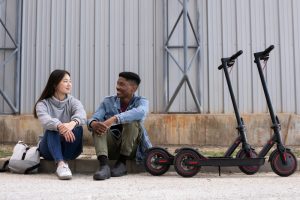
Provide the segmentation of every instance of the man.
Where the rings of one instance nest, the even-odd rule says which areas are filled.
[[[92,131],[96,152],[96,154],[100,164],[100,168],[93,176],[94,180],[104,180],[113,177],[118,177],[127,174],[126,164],[126,160],[136,158],[137,161],[141,161],[144,157],[145,150],[152,146],[146,131],[143,125],[143,122],[149,109],[149,101],[143,97],[134,95],[141,81],[140,77],[136,73],[130,72],[120,72],[116,87],[117,95],[106,97],[93,115],[91,119],[88,120],[88,128]],[[117,160],[113,168],[111,170],[107,163],[108,159]]]

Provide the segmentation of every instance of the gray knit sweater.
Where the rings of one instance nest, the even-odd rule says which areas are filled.
[[[62,123],[67,123],[74,119],[78,121],[80,125],[84,125],[86,122],[86,113],[83,107],[83,106],[79,100],[68,94],[67,98],[62,101],[58,100],[54,96],[50,98],[45,99],[37,103],[36,107],[36,111],[38,118],[42,125],[45,130],[52,130],[57,131],[57,126]]]

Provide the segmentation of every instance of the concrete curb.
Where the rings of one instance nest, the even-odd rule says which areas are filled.
[[[77,160],[71,161],[69,163],[70,168],[73,173],[86,174],[93,174],[98,168],[98,160],[94,159],[75,159]],[[54,173],[56,169],[55,165],[53,161],[47,161],[43,159],[41,159],[41,165],[39,169],[40,174],[41,173]],[[131,174],[145,172],[144,166],[142,165],[137,165],[135,161],[128,161],[127,163],[127,167],[128,173],[133,173]],[[221,173],[237,173],[241,172],[238,167],[221,167]],[[217,173],[218,173],[218,167],[214,167],[206,166],[201,168],[200,172]],[[265,164],[260,168],[259,172],[273,172],[269,163],[267,159],[266,158]],[[8,158],[1,158],[0,161],[0,167],[2,167],[4,163]],[[297,161],[297,171],[300,171],[300,158],[298,158]],[[109,162],[110,166],[113,166],[114,162],[115,161],[111,161]],[[171,166],[169,170],[170,171],[175,171],[173,166]]]

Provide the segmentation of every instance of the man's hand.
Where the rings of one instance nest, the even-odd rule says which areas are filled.
[[[92,121],[90,125],[94,133],[96,133],[98,135],[102,135],[106,132],[109,127],[108,127],[103,123],[105,122],[93,121]]]
[[[117,118],[118,117],[114,116],[108,119],[104,122],[105,125],[110,128],[111,126],[117,122]]]
[[[94,133],[98,134],[96,135],[101,135],[105,134],[110,127],[117,122],[117,117],[115,116],[112,117],[103,122],[96,121],[92,121],[90,125]]]
[[[74,142],[75,140],[75,136],[73,132],[72,133],[72,129],[70,130],[67,126],[69,126],[70,125],[65,125],[69,123],[65,123],[63,124],[58,125],[58,130],[60,134],[64,137],[67,142]],[[74,123],[76,124],[75,121]]]

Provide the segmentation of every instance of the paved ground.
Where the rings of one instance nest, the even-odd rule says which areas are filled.
[[[300,199],[300,174],[299,172],[289,177],[284,178],[280,177],[273,173],[260,173],[250,176],[238,173],[234,174],[224,174],[220,177],[214,173],[208,174],[200,173],[196,176],[192,178],[183,178],[172,172],[170,172],[160,177],[155,177],[145,173],[128,175],[120,178],[114,178],[104,181],[92,181],[92,175],[75,174],[71,181],[59,181],[54,174],[16,175],[18,174],[4,173],[0,173],[0,199],[57,199],[83,199],[87,200],[92,199],[133,199],[169,199],[173,200],[180,199],[220,199],[224,200],[241,199],[282,199],[292,200]]]

